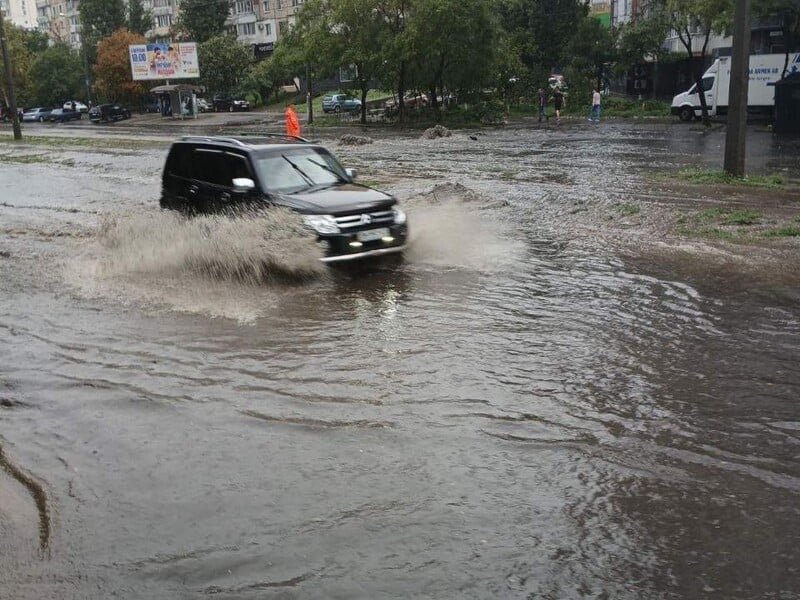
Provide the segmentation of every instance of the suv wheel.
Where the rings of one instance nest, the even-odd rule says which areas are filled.
[[[336,113],[340,113],[341,111],[341,107],[338,105],[337,104],[334,108],[334,112]]]
[[[694,110],[690,107],[686,106],[681,109],[679,113],[679,117],[681,121],[687,122],[691,121],[694,117]]]

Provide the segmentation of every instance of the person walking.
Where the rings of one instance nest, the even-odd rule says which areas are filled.
[[[301,130],[299,121],[294,104],[290,104],[286,109],[285,113],[286,121],[286,135],[292,137],[301,137]]]
[[[558,87],[553,90],[553,101],[555,110],[556,118],[556,122],[560,124],[560,112],[563,107],[564,99],[564,95]]]
[[[601,102],[601,96],[595,87],[592,94],[592,103],[591,112],[589,120],[595,122],[600,122]]]
[[[538,88],[538,103],[539,111],[538,122],[542,122],[543,118],[547,120],[548,118],[546,114],[547,95],[543,88]]]

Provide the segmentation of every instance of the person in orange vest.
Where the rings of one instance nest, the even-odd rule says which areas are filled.
[[[294,104],[290,104],[285,111],[286,123],[286,132],[287,136],[292,136],[301,137],[301,130],[298,116],[295,110]]]

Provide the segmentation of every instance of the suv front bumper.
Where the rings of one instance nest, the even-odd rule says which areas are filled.
[[[389,235],[381,239],[365,242],[358,242],[358,232],[350,232],[333,235],[322,235],[317,238],[327,245],[327,253],[320,261],[328,263],[349,261],[392,254],[402,252],[406,249],[409,231],[407,223],[393,224],[388,227]],[[388,242],[386,238],[392,238]]]

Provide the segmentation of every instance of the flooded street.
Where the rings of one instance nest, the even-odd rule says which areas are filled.
[[[692,165],[720,168],[724,134],[702,136],[688,126],[609,124],[462,132],[434,141],[396,134],[359,147],[341,146],[323,129],[317,135],[364,182],[395,194],[407,209],[414,241],[404,260],[346,269],[320,268],[314,245],[299,243],[277,219],[235,227],[221,219],[194,224],[158,212],[161,170],[170,138],[129,140],[98,136],[88,146],[0,145],[0,598],[165,598],[439,598],[791,599],[800,596],[800,288],[792,277],[738,279],[731,286],[704,253],[677,262],[651,260],[653,240],[633,232],[635,250],[576,222],[588,212],[603,218],[655,194],[652,171],[669,174]],[[751,131],[749,169],[799,178],[798,143]]]

